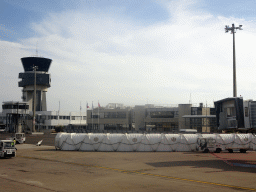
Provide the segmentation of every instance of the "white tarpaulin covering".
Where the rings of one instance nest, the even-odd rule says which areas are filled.
[[[148,151],[185,151],[195,151],[197,146],[197,138],[211,138],[215,139],[217,143],[223,145],[225,149],[230,148],[248,148],[256,150],[256,138],[251,134],[112,134],[108,133],[104,134],[90,133],[86,134],[84,133],[57,133],[55,140],[55,145],[56,149],[65,150],[93,151]]]

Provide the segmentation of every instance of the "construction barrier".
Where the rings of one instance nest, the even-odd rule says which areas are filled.
[[[256,150],[256,137],[251,134],[126,134],[94,133],[57,133],[55,140],[55,145],[56,149],[64,150],[79,151],[111,151],[136,152],[149,151],[156,152],[193,151],[197,151],[197,138],[211,138],[215,139],[218,144],[222,145],[226,148],[246,148]]]

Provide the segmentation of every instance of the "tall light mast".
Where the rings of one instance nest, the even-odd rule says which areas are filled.
[[[239,27],[235,27],[234,23],[233,25],[232,23],[232,27],[229,27],[227,24],[225,27],[225,32],[228,33],[226,32],[231,31],[231,34],[233,34],[233,97],[237,97],[237,91],[236,76],[236,64],[235,49],[235,34],[237,29],[242,30],[242,25],[239,25]]]
[[[34,76],[34,88],[33,103],[33,121],[32,132],[35,132],[35,118],[36,104],[36,71],[38,68],[38,66],[33,66]]]

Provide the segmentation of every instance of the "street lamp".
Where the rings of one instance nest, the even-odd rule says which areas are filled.
[[[225,27],[225,32],[228,33],[226,32],[231,31],[231,34],[233,34],[233,97],[237,97],[237,92],[236,77],[236,65],[235,50],[235,34],[237,29],[242,30],[242,25],[239,25],[239,27],[235,27],[234,23],[233,25],[232,23],[232,27],[229,27],[227,24]]]
[[[39,125],[38,128],[38,132],[40,132],[40,128],[41,118],[41,114],[37,114],[38,118]]]

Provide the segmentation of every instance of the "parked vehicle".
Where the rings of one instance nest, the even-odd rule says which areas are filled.
[[[5,132],[6,130],[5,129],[6,125],[4,124],[0,124],[0,132]]]
[[[197,149],[198,151],[202,151],[206,153],[211,152],[219,153],[222,151],[227,150],[231,153],[233,153],[234,150],[237,150],[241,152],[242,153],[246,153],[247,150],[254,150],[255,146],[256,145],[252,142],[250,142],[250,137],[252,137],[252,134],[248,134],[246,138],[245,135],[239,134],[241,135],[235,134],[234,134],[232,139],[225,138],[225,137],[220,139],[220,137],[202,137],[197,139]]]
[[[0,157],[15,157],[16,155],[16,151],[17,149],[15,148],[15,144],[13,140],[0,140]]]
[[[198,138],[197,141],[198,147],[197,145],[197,150],[199,151],[203,151],[204,153],[213,152],[219,153],[224,150],[226,149],[220,144],[216,143],[216,140],[212,138]]]
[[[16,143],[19,144],[25,143],[26,140],[25,133],[16,133],[15,136]]]
[[[9,137],[5,139],[8,140],[13,140],[15,144],[21,144],[25,143],[26,140],[25,133],[16,133],[15,136]]]

